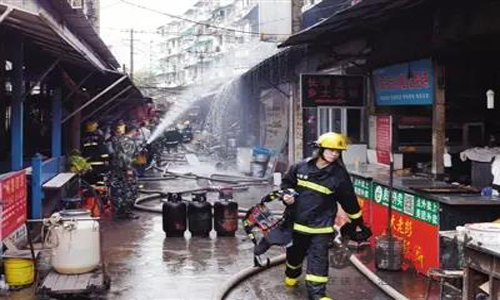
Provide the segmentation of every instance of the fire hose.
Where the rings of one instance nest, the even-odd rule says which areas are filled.
[[[229,293],[233,289],[241,282],[267,269],[267,268],[283,264],[286,260],[286,255],[282,254],[271,259],[269,264],[265,267],[257,267],[255,266],[249,267],[237,273],[224,283],[214,296],[214,300],[224,300]],[[349,260],[354,266],[361,273],[371,281],[385,293],[394,299],[401,300],[407,300],[409,299],[392,287],[368,268],[353,254],[349,256]],[[141,203],[159,198],[165,195],[161,190],[156,193],[138,198],[135,202],[135,208],[146,211],[159,213],[163,212],[161,207],[153,207],[141,205]],[[244,217],[247,210],[240,208],[238,214],[239,218]],[[277,213],[281,212],[272,212]]]
[[[146,196],[140,197],[135,201],[134,207],[137,209],[150,212],[162,213],[162,207],[154,207],[143,205],[141,203],[158,199],[163,197],[167,194],[165,192],[157,190],[140,190],[144,193],[151,194]],[[248,211],[248,208],[238,208],[238,216],[241,218],[245,216],[246,211]],[[280,211],[271,211],[271,214],[276,215],[280,215],[283,213]],[[190,191],[194,192],[201,191],[205,191],[205,189],[198,189]]]

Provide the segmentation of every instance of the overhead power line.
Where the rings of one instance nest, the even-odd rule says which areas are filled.
[[[152,12],[170,17],[170,18],[182,20],[188,22],[195,24],[227,31],[238,33],[248,34],[255,35],[280,35],[288,36],[289,34],[264,33],[248,31],[240,30],[214,25],[207,23],[197,21],[180,16],[175,15],[160,11],[147,7],[127,1],[128,0],[119,0],[122,2],[126,4]]]

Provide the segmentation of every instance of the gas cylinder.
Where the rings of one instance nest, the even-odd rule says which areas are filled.
[[[202,192],[193,193],[192,201],[188,203],[188,216],[189,230],[193,236],[208,236],[212,228],[212,206],[206,199],[206,193]]]
[[[173,237],[182,237],[187,228],[186,215],[187,217],[187,209],[186,204],[179,195],[175,194],[167,193],[167,202],[164,202],[162,207],[163,223],[163,230],[166,234],[166,236]]]
[[[234,236],[236,231],[238,227],[238,204],[232,200],[232,198],[223,197],[219,197],[219,200],[214,203],[214,228],[218,236]]]

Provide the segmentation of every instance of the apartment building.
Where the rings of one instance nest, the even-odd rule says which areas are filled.
[[[263,28],[270,32],[285,36],[290,33],[290,3],[277,0],[235,0],[221,1],[198,1],[179,18],[159,27],[157,31],[162,37],[157,46],[160,54],[154,71],[157,75],[159,85],[163,87],[174,87],[206,82],[215,78],[220,78],[244,72],[262,59],[276,51],[276,44],[277,40],[267,41],[263,39]],[[273,11],[272,15],[263,11]]]

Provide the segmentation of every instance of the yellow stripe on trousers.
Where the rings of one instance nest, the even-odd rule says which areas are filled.
[[[326,276],[319,276],[310,274],[306,274],[305,280],[307,281],[319,283],[324,283],[328,282],[328,277]]]

